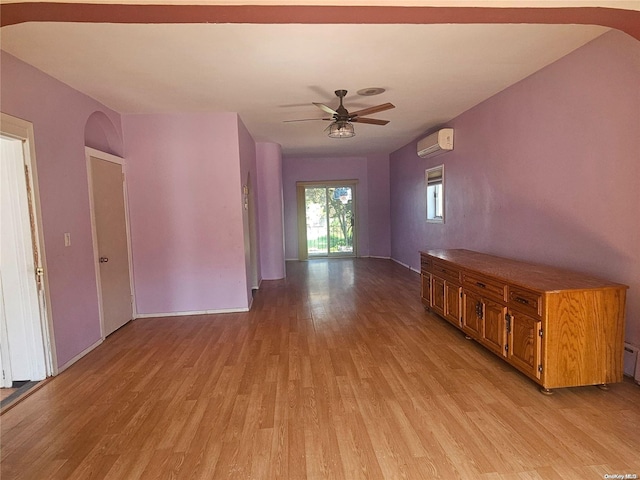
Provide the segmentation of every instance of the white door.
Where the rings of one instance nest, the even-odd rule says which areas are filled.
[[[99,296],[101,301],[102,333],[103,338],[112,333],[133,318],[133,307],[130,268],[127,221],[125,203],[124,173],[122,159],[93,151],[88,156],[89,162],[94,228],[94,245],[97,251]]]
[[[9,353],[9,340],[6,325],[6,320],[4,308],[4,304],[2,290],[2,277],[0,274],[0,369],[1,373],[0,384],[0,388],[12,388],[13,378]]]
[[[48,346],[46,339],[46,325],[42,303],[44,302],[42,269],[39,264],[35,216],[30,180],[25,160],[25,145],[22,140],[0,135],[0,214],[1,218],[0,227],[0,350],[3,372],[3,386],[10,386],[11,381],[41,380],[47,377]]]

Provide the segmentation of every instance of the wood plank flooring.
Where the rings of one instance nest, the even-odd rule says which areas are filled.
[[[250,313],[136,320],[112,335],[103,344],[1,417],[1,479],[12,479],[370,479],[603,479],[606,474],[640,474],[640,388],[630,381],[613,385],[608,393],[593,387],[562,389],[550,397],[539,394],[538,387],[444,321],[425,312],[420,302],[418,275],[390,261],[373,259],[342,259],[287,263],[287,280],[263,282]]]

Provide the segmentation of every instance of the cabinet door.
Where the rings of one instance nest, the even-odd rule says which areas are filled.
[[[506,311],[506,307],[498,303],[483,299],[484,309],[484,333],[482,339],[485,346],[499,355],[506,357],[507,353],[505,348],[507,339],[507,331],[505,321]]]
[[[540,335],[541,327],[541,321],[521,313],[510,311],[509,321],[510,325],[508,337],[508,342],[509,348],[507,357],[510,363],[524,373],[537,379],[541,379],[541,339]]]
[[[431,300],[431,296],[430,275],[428,274],[421,274],[421,296],[422,302],[425,306],[430,307]]]
[[[484,305],[482,302],[480,297],[474,293],[465,291],[463,294],[463,304],[462,327],[463,331],[469,335],[479,340],[483,338],[483,327]]]
[[[460,329],[461,326],[461,287],[445,281],[445,318]]]
[[[443,316],[445,315],[445,281],[438,277],[432,275],[431,288],[431,307],[433,311]]]

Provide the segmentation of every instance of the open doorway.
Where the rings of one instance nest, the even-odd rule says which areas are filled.
[[[0,228],[0,366],[2,371],[1,388],[15,389],[10,396],[3,395],[2,406],[9,400],[15,400],[15,394],[55,373],[54,368],[54,357],[49,320],[47,278],[45,268],[44,252],[37,191],[37,175],[35,167],[32,124],[2,113],[0,137],[0,189],[2,222]]]
[[[340,181],[336,182],[313,183],[299,182],[297,186],[298,190],[299,246],[299,258],[356,256],[356,227],[355,214],[356,186],[355,181]]]

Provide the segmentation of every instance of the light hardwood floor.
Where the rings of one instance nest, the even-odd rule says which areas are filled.
[[[607,474],[640,474],[640,388],[630,381],[613,385],[608,393],[591,386],[559,390],[550,398],[539,393],[537,386],[442,320],[425,312],[420,302],[419,275],[388,260],[344,259],[287,263],[287,280],[263,282],[250,313],[136,320],[112,335],[99,347],[1,417],[1,479],[124,479],[149,478],[231,479],[602,479]]]

